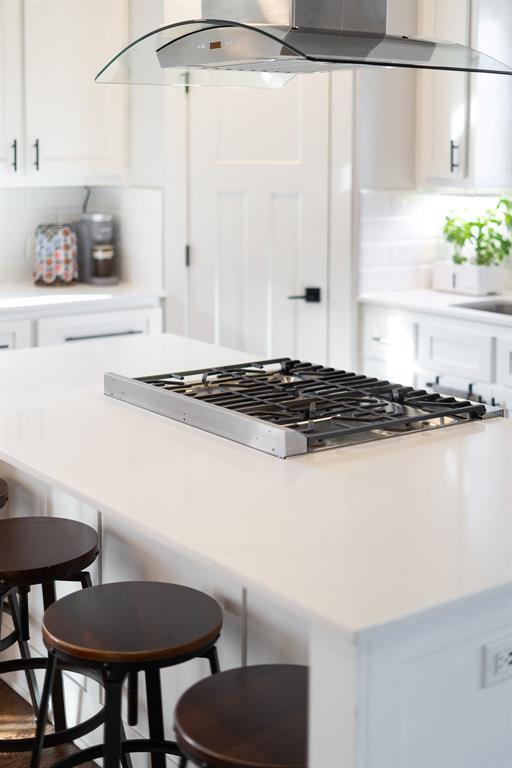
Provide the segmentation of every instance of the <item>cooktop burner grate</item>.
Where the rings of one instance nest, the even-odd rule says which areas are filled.
[[[498,409],[489,409],[482,404],[416,389],[362,375],[285,358],[182,372],[174,372],[131,379],[111,374],[105,375],[105,393],[114,397],[282,457],[359,442],[440,427],[503,413]]]

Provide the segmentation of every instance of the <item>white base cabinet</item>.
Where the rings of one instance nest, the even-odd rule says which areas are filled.
[[[127,310],[115,312],[100,312],[40,319],[36,324],[37,346],[43,346],[87,340],[123,336],[158,333],[162,332],[162,313],[159,307],[154,308]]]
[[[464,321],[454,318],[410,312],[366,304],[361,307],[361,340],[360,369],[365,374],[421,388],[431,386],[437,391],[466,397],[501,406],[512,413],[512,329],[483,322]]]
[[[143,334],[154,334],[163,332],[163,314],[157,298],[148,302],[148,306],[115,309],[111,311],[79,312],[31,319],[17,319],[0,317],[0,349],[17,349],[34,346],[45,346],[89,340]]]

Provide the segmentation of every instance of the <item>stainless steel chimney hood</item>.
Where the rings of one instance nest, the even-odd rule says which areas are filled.
[[[386,34],[387,0],[202,0],[203,19],[184,21],[158,29],[133,42],[110,61],[97,75],[96,82],[153,84],[230,85],[280,87],[297,73],[317,73],[364,66],[400,67],[477,72],[512,75],[512,68],[466,46],[453,43]]]

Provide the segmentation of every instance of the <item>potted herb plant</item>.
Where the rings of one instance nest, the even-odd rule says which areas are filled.
[[[505,278],[503,266],[512,253],[512,199],[501,198],[496,208],[479,215],[468,218],[452,215],[446,217],[443,232],[445,239],[452,247],[452,262],[439,262],[434,265],[433,280],[433,289],[476,295],[483,295],[500,292]]]

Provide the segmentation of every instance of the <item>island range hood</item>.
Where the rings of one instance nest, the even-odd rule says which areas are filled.
[[[316,73],[366,66],[422,68],[512,75],[512,68],[465,45],[386,33],[387,0],[202,0],[202,19],[184,21],[157,29],[135,41],[113,58],[97,75],[96,82],[152,84],[221,85],[279,87],[298,73]]]

